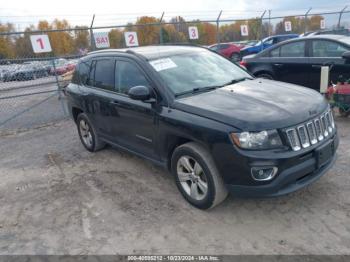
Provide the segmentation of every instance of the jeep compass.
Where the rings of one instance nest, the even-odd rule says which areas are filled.
[[[101,149],[107,144],[126,150],[167,168],[172,174],[179,190],[185,199],[197,208],[206,209],[213,207],[223,201],[230,191],[233,195],[252,197],[270,197],[291,193],[310,184],[322,176],[334,164],[338,142],[336,127],[329,105],[322,95],[312,90],[295,85],[264,79],[256,79],[243,69],[222,56],[204,48],[188,46],[150,46],[117,50],[110,49],[90,53],[79,61],[71,83],[67,88],[67,103],[73,119],[76,123],[81,142],[86,149],[93,152]]]

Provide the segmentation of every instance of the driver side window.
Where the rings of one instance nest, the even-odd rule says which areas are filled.
[[[138,86],[143,86],[150,87],[150,86],[144,74],[134,63],[126,61],[119,61],[117,62],[116,71],[116,91],[119,93],[124,94],[128,94],[128,92],[131,87]]]

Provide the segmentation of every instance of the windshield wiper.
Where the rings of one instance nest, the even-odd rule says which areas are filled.
[[[197,93],[206,92],[217,89],[218,88],[223,86],[207,86],[209,87],[194,88],[191,90],[186,91],[179,93],[175,94],[175,98],[176,97],[188,94],[193,94]]]
[[[239,82],[241,82],[247,80],[251,80],[254,78],[246,77],[241,77],[243,78],[233,79],[232,80],[228,82],[223,85],[222,86],[222,87],[238,83]]]

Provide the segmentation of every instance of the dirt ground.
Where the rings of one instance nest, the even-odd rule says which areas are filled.
[[[21,132],[0,135],[0,254],[204,254],[350,254],[350,119],[337,118],[338,130],[341,139],[336,165],[321,179],[307,188],[287,196],[271,199],[237,199],[230,197],[221,205],[211,211],[200,211],[187,204],[178,192],[171,176],[165,171],[142,159],[111,148],[93,154],[86,151],[80,142],[73,122],[65,120],[50,125]]]

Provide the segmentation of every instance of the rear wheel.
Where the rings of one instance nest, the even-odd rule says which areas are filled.
[[[209,152],[203,147],[198,144],[192,142],[179,146],[181,147],[176,148],[173,154],[171,162],[171,170],[176,180],[176,185],[183,196],[189,203],[198,208],[203,209],[209,209],[221,203],[227,197],[228,193],[226,188],[213,160]]]
[[[341,117],[348,117],[350,114],[350,109],[348,110],[347,111],[342,108],[339,108],[339,113]]]
[[[95,152],[105,147],[105,143],[100,140],[97,135],[91,123],[86,114],[82,113],[78,115],[77,120],[77,126],[80,139],[83,145],[87,150],[91,152]]]
[[[267,73],[260,73],[255,76],[258,78],[262,78],[266,79],[273,80],[273,76],[271,74]]]

